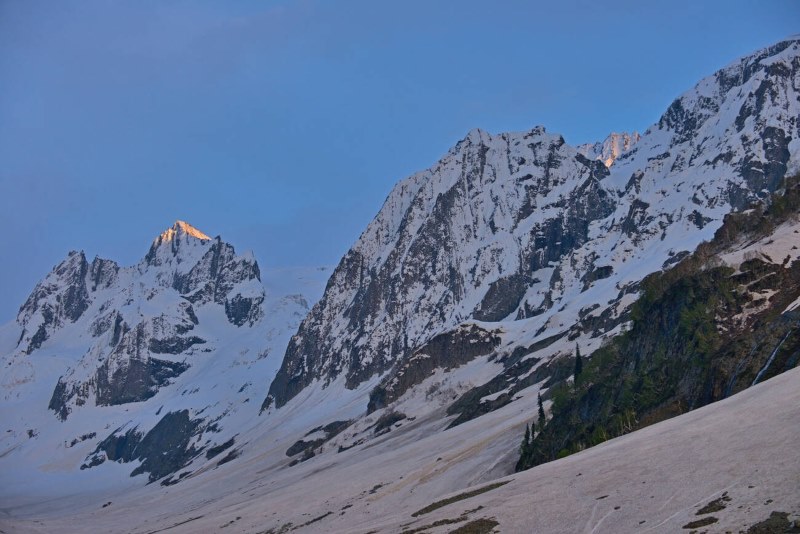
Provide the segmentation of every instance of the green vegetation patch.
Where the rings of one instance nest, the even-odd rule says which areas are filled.
[[[683,526],[682,528],[687,529],[693,529],[701,527],[710,525],[717,522],[718,520],[716,517],[711,516],[705,518],[690,522]]]
[[[456,502],[470,498],[492,490],[502,486],[510,482],[511,480],[492,484],[442,500],[435,502],[412,514],[413,517],[417,517],[431,512],[435,510]]]
[[[696,512],[696,515],[702,515],[720,511],[726,508],[726,504],[724,504],[732,499],[727,495],[726,491],[721,497],[710,502]]]
[[[697,250],[666,271],[650,274],[638,284],[639,298],[630,309],[631,327],[596,350],[588,361],[579,361],[577,346],[575,356],[565,360],[574,362],[575,383],[563,381],[550,387],[548,393],[553,402],[549,421],[542,417],[526,427],[516,467],[518,471],[561,458],[614,438],[720,400],[800,364],[800,311],[783,312],[798,296],[800,284],[800,262],[781,265],[754,257],[745,261],[735,270],[722,263],[719,256],[736,243],[754,242],[769,235],[775,228],[800,213],[800,176],[786,179],[783,193],[774,194],[769,201],[743,213],[728,214],[712,241],[700,244]],[[766,289],[775,293],[763,306],[758,304],[758,295]],[[750,311],[746,324],[740,321]]]
[[[482,518],[470,522],[450,532],[450,534],[490,534],[499,523],[493,519]]]
[[[800,520],[790,521],[786,512],[773,511],[769,518],[753,525],[747,530],[747,534],[763,534],[786,533],[800,533]]]

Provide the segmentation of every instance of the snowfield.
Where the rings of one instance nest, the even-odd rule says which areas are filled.
[[[504,485],[414,517],[414,513],[442,499],[489,486],[491,473],[478,469],[510,445],[496,442],[503,429],[494,426],[511,418],[493,414],[444,432],[426,435],[423,424],[408,424],[396,429],[394,437],[359,451],[347,451],[294,466],[263,469],[270,449],[171,488],[141,488],[127,492],[81,494],[53,501],[22,504],[3,501],[1,527],[4,533],[86,532],[86,524],[95,532],[248,532],[277,532],[281,531],[346,533],[397,532],[451,519],[459,522],[425,530],[440,534],[473,520],[487,517],[499,523],[499,532],[595,533],[678,532],[690,522],[713,517],[709,532],[739,531],[770,516],[773,511],[788,512],[791,519],[800,516],[800,457],[796,450],[800,411],[800,369],[794,369],[722,401],[610,441],[567,458],[497,480]],[[723,509],[698,516],[698,510],[724,495]],[[462,487],[454,493],[441,488]]]

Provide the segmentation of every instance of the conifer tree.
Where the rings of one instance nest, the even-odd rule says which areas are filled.
[[[545,412],[543,407],[543,403],[540,392],[538,395],[538,416],[540,429],[544,427],[545,421]]]
[[[578,385],[579,378],[582,373],[583,366],[582,359],[578,345],[576,343],[576,351],[574,371],[574,381],[576,386]]]

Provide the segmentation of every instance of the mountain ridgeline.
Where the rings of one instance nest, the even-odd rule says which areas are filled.
[[[126,268],[100,257],[88,262],[83,252],[72,252],[38,284],[21,308],[15,322],[6,326],[12,344],[3,357],[2,391],[4,403],[22,403],[20,409],[6,411],[3,446],[13,450],[24,445],[44,451],[40,456],[49,457],[55,449],[92,446],[76,466],[85,471],[107,461],[140,463],[131,474],[148,473],[150,481],[167,477],[204,453],[224,445],[232,448],[238,428],[227,421],[248,408],[253,369],[261,376],[274,375],[276,364],[265,355],[284,348],[290,332],[308,310],[304,298],[294,295],[268,299],[258,264],[250,253],[239,254],[219,237],[213,239],[181,220],[156,237],[142,261]],[[51,424],[54,416],[61,424]]]
[[[94,304],[97,311],[89,326],[93,343],[85,358],[102,362],[90,376],[82,376],[76,368],[60,378],[50,401],[50,407],[64,421],[75,407],[84,405],[91,396],[97,405],[115,405],[145,400],[188,368],[188,363],[174,360],[176,355],[200,350],[207,341],[193,332],[199,321],[194,309],[210,303],[224,307],[227,320],[237,326],[255,323],[260,317],[264,297],[258,266],[251,257],[237,257],[232,246],[217,239],[213,240],[180,220],[156,239],[142,262],[134,267],[122,269],[113,261],[95,258],[90,265],[82,252],[72,252],[34,291],[19,313],[18,321],[22,328],[18,349],[29,355],[58,329],[78,321]],[[158,302],[158,313],[149,317],[141,312],[142,302]],[[164,296],[175,292],[181,299],[169,299]],[[146,286],[137,284],[138,279],[148,280]]]
[[[788,39],[735,62],[706,79],[674,101],[658,122],[641,135],[613,135],[604,143],[571,147],[562,137],[538,127],[528,132],[493,135],[474,129],[433,167],[398,183],[380,211],[335,270],[325,292],[290,342],[284,360],[261,408],[281,407],[314,382],[325,386],[341,379],[350,390],[377,376],[382,376],[369,410],[388,404],[432,373],[432,368],[409,381],[406,371],[435,337],[450,331],[455,339],[469,321],[490,333],[489,323],[518,323],[503,339],[504,354],[556,335],[598,341],[621,324],[642,277],[673,264],[715,233],[726,214],[765,199],[778,188],[797,149],[800,133],[797,79],[800,74],[800,42]],[[438,358],[437,369],[464,365],[482,353],[453,350]]]

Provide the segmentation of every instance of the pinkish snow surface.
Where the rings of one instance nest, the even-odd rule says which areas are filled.
[[[459,517],[496,519],[499,532],[589,533],[680,532],[685,524],[711,515],[719,520],[709,527],[711,532],[746,530],[749,525],[767,518],[773,510],[788,512],[793,519],[800,513],[800,457],[797,453],[797,429],[800,425],[800,369],[795,369],[715,404],[614,440],[565,459],[501,479],[509,484],[417,517],[411,515],[434,501],[486,485],[485,481],[445,495],[436,489],[470,477],[461,458],[489,453],[497,433],[486,417],[445,432],[422,436],[416,431],[426,425],[408,425],[397,429],[393,439],[362,450],[331,455],[299,465],[261,471],[259,456],[218,468],[216,472],[166,488],[137,489],[126,495],[83,496],[15,507],[1,506],[0,528],[4,532],[154,532],[165,529],[171,532],[238,532],[278,531],[289,523],[298,528],[293,532],[396,532]],[[699,516],[695,512],[725,492],[730,499],[723,510]],[[450,532],[457,524],[426,529],[431,533]],[[430,450],[449,450],[438,458]],[[327,513],[326,517],[310,524],[304,524]],[[386,446],[395,448],[388,456]]]

